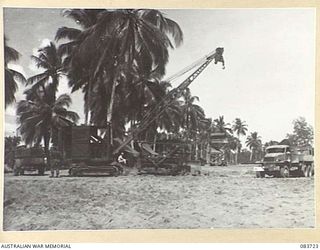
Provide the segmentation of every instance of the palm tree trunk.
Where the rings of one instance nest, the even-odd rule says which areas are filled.
[[[45,156],[47,157],[47,161],[49,169],[51,168],[51,157],[49,149],[50,135],[49,131],[46,131],[43,138],[44,140],[44,146]]]
[[[238,164],[238,146],[236,147],[235,160],[235,164]]]
[[[107,144],[107,158],[111,160],[111,156],[112,152],[111,151],[113,143],[112,123],[112,119],[113,107],[115,95],[115,91],[117,83],[117,81],[115,80],[112,85],[110,100],[107,111],[107,118],[108,134],[108,138],[109,140]]]
[[[85,125],[88,125],[88,112],[89,111],[85,110]],[[86,104],[85,103],[85,105],[86,105]]]
[[[239,147],[238,142],[236,148],[235,160],[235,164],[238,164],[238,157],[239,151]],[[239,134],[237,135],[238,141],[240,144],[240,135]]]
[[[92,90],[90,84],[91,81],[88,81],[88,94],[87,99],[85,105],[86,105],[85,112],[85,124],[87,125],[91,124],[90,109],[92,94]]]
[[[156,148],[157,134],[158,133],[155,133],[153,143],[153,149],[155,152]]]
[[[197,162],[198,158],[198,146],[196,138],[195,140],[195,159]]]
[[[211,154],[210,149],[210,143],[207,143],[206,159],[206,161],[207,164],[210,163],[210,152]]]
[[[250,163],[252,161],[253,155],[253,150],[252,148],[250,155]]]
[[[89,116],[90,108],[89,104],[90,100],[89,99],[90,94],[89,92],[91,91],[88,91],[88,95],[85,99],[84,105],[85,121],[85,125],[89,125],[88,120],[89,122]]]

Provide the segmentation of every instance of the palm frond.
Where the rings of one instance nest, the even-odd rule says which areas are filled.
[[[58,52],[57,52],[60,57],[67,55],[70,55],[72,51],[75,46],[79,45],[79,42],[77,41],[74,41],[66,43],[60,45],[58,49]]]
[[[9,69],[5,69],[5,107],[7,107],[7,106],[15,101],[15,92],[17,91],[18,87],[18,86],[11,71]]]
[[[49,79],[47,72],[42,72],[44,73],[41,73],[37,75],[35,75],[27,79],[27,84],[26,82],[27,87],[29,85],[33,85],[41,83],[42,84],[48,81]]]
[[[81,30],[74,28],[67,27],[63,26],[65,27],[60,27],[57,31],[55,36],[55,40],[58,41],[62,39],[66,39],[73,40],[77,39],[81,33]]]
[[[61,110],[56,110],[56,114],[59,115],[60,118],[64,118],[68,120],[70,124],[71,123],[77,123],[80,118],[78,114],[76,112],[65,110],[67,109],[59,109]]]
[[[72,102],[71,97],[67,94],[64,94],[60,95],[57,99],[54,104],[54,107],[70,107],[70,106]]]
[[[50,68],[50,64],[46,61],[42,59],[40,59],[40,57],[33,55],[32,54],[31,59],[37,64],[35,65],[39,68],[49,69]]]
[[[9,70],[13,77],[15,79],[23,84],[26,84],[26,79],[23,74],[17,71],[10,69]]]
[[[10,62],[19,60],[20,54],[18,51],[13,48],[10,47],[6,45],[6,41],[5,43],[5,47],[4,51],[5,57],[5,63],[8,64]]]
[[[173,37],[175,44],[176,47],[178,47],[182,44],[183,40],[183,33],[179,25],[174,21],[170,19],[166,18],[166,24],[167,22],[166,28],[166,32],[167,32]]]

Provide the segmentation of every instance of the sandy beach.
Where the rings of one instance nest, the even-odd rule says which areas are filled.
[[[145,176],[130,174],[126,176],[112,177],[68,177],[65,170],[60,178],[49,179],[48,175],[42,176],[31,175],[23,176],[14,176],[10,173],[5,175],[4,192],[4,230],[12,231],[39,230],[93,230],[135,228],[160,228],[164,229],[187,228],[201,228],[205,229],[214,228],[310,228],[315,226],[314,195],[314,178],[290,178],[286,179],[274,178],[256,179],[252,165],[247,166],[202,167],[202,175],[198,176],[187,175],[183,176]]]

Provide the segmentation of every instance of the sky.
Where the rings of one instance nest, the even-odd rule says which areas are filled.
[[[179,24],[184,34],[184,41],[181,46],[171,51],[165,79],[213,51],[218,47],[224,47],[225,70],[220,64],[212,64],[189,86],[193,95],[198,96],[200,100],[199,105],[204,108],[206,116],[215,119],[223,115],[226,122],[232,124],[235,118],[240,118],[248,124],[248,132],[258,132],[264,142],[272,140],[280,141],[293,130],[292,121],[301,116],[306,118],[307,122],[314,127],[315,80],[315,9],[300,9],[292,8],[290,9],[209,9],[205,10],[169,9],[161,10],[166,16]],[[9,45],[19,51],[22,56],[17,65],[9,66],[23,73],[28,77],[40,72],[31,61],[30,56],[35,53],[39,47],[44,46],[53,39],[58,28],[63,26],[77,27],[73,21],[61,15],[62,9],[22,9],[4,8],[4,29]],[[5,120],[5,135],[14,135],[17,126],[14,105],[6,109]],[[83,118],[83,99],[81,91],[72,94],[73,104],[70,109],[76,111]],[[70,93],[66,79],[62,79],[58,93]],[[21,85],[16,97],[18,101],[22,99],[24,87]],[[175,88],[182,80],[171,83]]]

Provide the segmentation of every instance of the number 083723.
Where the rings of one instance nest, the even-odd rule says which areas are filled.
[[[317,244],[300,244],[300,248],[303,249],[318,249],[319,247],[319,245]]]

